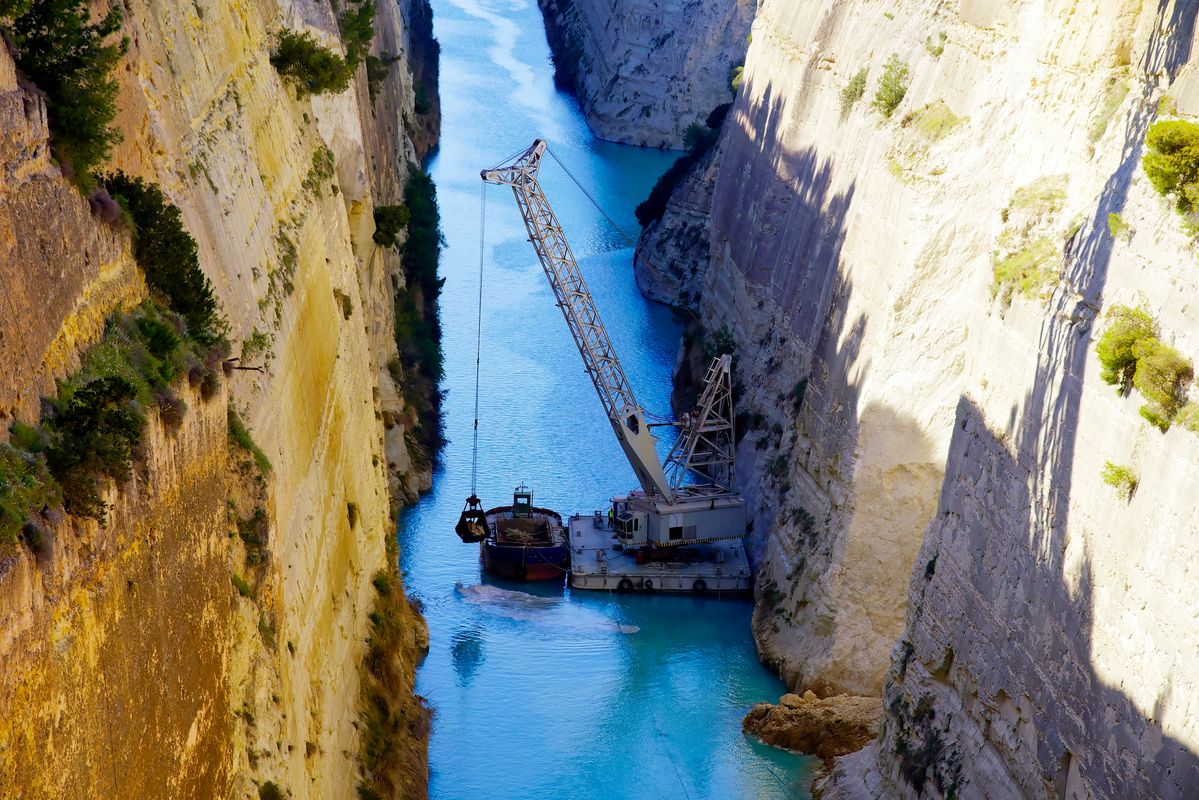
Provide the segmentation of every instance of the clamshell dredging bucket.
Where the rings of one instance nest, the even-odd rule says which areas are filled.
[[[467,500],[463,511],[455,528],[455,532],[464,543],[477,543],[483,541],[488,536],[488,528],[484,511],[480,500],[477,496],[472,494]]]

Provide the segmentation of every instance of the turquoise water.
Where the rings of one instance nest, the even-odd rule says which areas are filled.
[[[673,155],[598,142],[590,135],[573,101],[554,90],[540,15],[533,0],[434,0],[437,34],[442,44],[443,139],[431,168],[439,188],[446,245],[442,263],[447,445],[432,493],[402,515],[399,534],[409,590],[424,603],[431,632],[431,649],[418,674],[418,688],[436,710],[430,748],[431,798],[455,798],[789,798],[806,795],[812,761],[765,748],[741,735],[739,720],[753,702],[776,699],[784,688],[756,659],[749,633],[750,604],[745,600],[573,593],[560,586],[490,582],[480,576],[476,546],[464,545],[451,532],[470,486],[480,219],[480,172],[542,136],[624,229],[636,231],[633,209],[672,160]],[[514,484],[525,481],[534,489],[536,501],[566,514],[591,511],[634,483],[529,245],[509,190],[489,186],[487,195],[479,491],[486,505],[507,504]],[[627,245],[555,165],[547,160],[542,181],[563,222],[641,403],[653,414],[669,414],[670,373],[681,331],[669,310],[646,302],[635,290]]]

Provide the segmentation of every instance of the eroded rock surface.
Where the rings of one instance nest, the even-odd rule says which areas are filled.
[[[877,737],[882,713],[882,701],[876,697],[837,696],[820,699],[809,693],[808,698],[792,694],[783,696],[778,704],[760,703],[755,705],[742,721],[743,730],[770,745],[794,752],[813,755],[821,758],[826,767],[831,766],[834,758],[860,750]]]
[[[743,62],[754,6],[753,0],[624,0],[614,3],[603,0],[538,0],[547,20],[547,30],[560,80],[577,92],[590,127],[602,138],[631,144],[681,149],[688,125],[704,122],[713,109],[733,100],[731,84],[736,67]]]

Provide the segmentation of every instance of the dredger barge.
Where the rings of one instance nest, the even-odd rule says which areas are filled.
[[[537,178],[545,152],[560,162],[543,140],[538,140],[508,163],[480,173],[484,182],[511,187],[531,241],[608,419],[641,488],[613,500],[606,512],[572,516],[567,526],[571,585],[579,589],[693,592],[749,590],[752,578],[743,543],[746,519],[744,500],[733,489],[734,418],[730,355],[714,358],[696,407],[672,425],[679,433],[664,463],[658,456],[656,436],[635,396],[561,226]],[[483,510],[479,498],[472,493],[456,529],[463,540],[483,542],[484,566],[488,566],[488,543],[492,528],[516,519],[517,498],[508,516]],[[525,578],[530,577],[529,555],[535,548],[527,545],[519,552]],[[491,564],[498,565],[500,538],[497,532]]]

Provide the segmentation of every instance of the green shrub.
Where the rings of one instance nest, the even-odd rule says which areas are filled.
[[[1132,231],[1131,227],[1128,223],[1124,221],[1121,215],[1117,213],[1110,213],[1108,217],[1108,229],[1111,236],[1115,239],[1123,241],[1127,241],[1131,239]]]
[[[258,357],[268,352],[271,344],[271,339],[266,333],[254,328],[250,336],[243,340],[241,350],[240,359],[243,363],[253,361]]]
[[[1148,402],[1141,414],[1164,431],[1185,403],[1187,388],[1193,377],[1193,364],[1176,350],[1154,338],[1145,338],[1133,344],[1133,354],[1136,359],[1136,367],[1132,384]]]
[[[308,32],[300,33],[286,29],[280,35],[277,44],[270,57],[270,62],[284,79],[292,81],[303,94],[341,93],[348,89],[354,69],[339,55],[324,47]]]
[[[120,29],[122,19],[119,5],[115,5],[98,21],[92,22],[88,3],[84,0],[0,0],[0,16],[17,15],[10,29],[16,64],[23,73],[45,93],[52,147],[61,162],[71,165],[76,183],[88,191],[95,184],[91,172],[109,158],[113,146],[121,140],[121,133],[112,124],[117,112],[118,85],[111,74],[127,48],[127,38],[113,43],[112,38]]]
[[[102,520],[107,506],[102,498],[105,480],[125,481],[130,477],[135,450],[142,442],[146,409],[155,408],[164,425],[178,427],[188,407],[171,385],[185,374],[198,386],[215,379],[215,372],[203,360],[210,353],[185,335],[186,325],[180,317],[148,300],[131,313],[117,313],[107,320],[104,338],[85,353],[79,371],[59,384],[56,396],[48,401],[42,422],[35,426],[13,423],[11,444],[28,464],[45,464],[18,476],[37,480],[38,486],[27,482],[12,485],[25,487],[22,492],[8,497],[7,512],[34,496],[41,499],[39,505],[63,503],[70,513]],[[0,528],[4,528],[11,514],[0,512]],[[5,505],[5,492],[0,488],[0,505]]]
[[[260,471],[265,474],[271,471],[271,463],[265,454],[254,442],[250,431],[241,419],[236,409],[230,404],[228,408],[227,420],[229,435],[233,442],[242,449],[251,454]]]
[[[369,93],[372,103],[377,96],[383,82],[389,73],[391,65],[399,58],[388,56],[380,57],[368,54],[365,59]],[[424,93],[419,83],[416,92],[418,101]]]
[[[1067,195],[1068,175],[1052,175],[1042,177],[1017,189],[1013,195],[1010,205],[1010,210],[1038,216],[1047,216],[1061,211],[1064,206]]]
[[[1121,391],[1127,391],[1132,385],[1137,365],[1134,347],[1142,340],[1156,337],[1157,331],[1155,320],[1146,310],[1119,305],[1114,305],[1106,314],[1109,324],[1097,345],[1097,354],[1102,366],[1101,377],[1106,383],[1119,386]]]
[[[410,216],[408,208],[398,205],[388,205],[384,206],[376,206],[374,210],[375,231],[372,237],[375,243],[384,247],[392,247],[398,244],[399,233],[409,224]]]
[[[0,19],[15,19],[27,13],[31,4],[31,0],[0,0]]]
[[[33,513],[47,506],[55,507],[61,503],[61,491],[57,483],[50,474],[43,455],[24,452],[6,444],[0,444],[0,545],[14,542]]]
[[[134,446],[140,444],[146,420],[136,400],[136,390],[132,384],[119,376],[104,376],[70,389],[65,399],[61,391],[47,425],[50,433],[45,453],[49,469],[62,488],[66,508],[70,513],[102,520],[107,505],[102,498],[102,481],[107,477],[122,483],[131,476]]]
[[[366,59],[374,33],[375,8],[372,0],[350,0],[347,8],[340,16],[338,20],[342,41],[346,51],[345,64],[351,74]]]
[[[905,97],[910,81],[910,68],[902,61],[897,54],[893,54],[885,64],[883,75],[871,106],[885,117],[889,119]]]
[[[1130,466],[1117,465],[1107,460],[1101,474],[1104,483],[1116,489],[1121,496],[1128,502],[1136,491],[1140,479]]]
[[[249,518],[238,520],[237,527],[238,536],[246,547],[246,563],[254,567],[264,565],[267,559],[267,549],[269,542],[269,520],[264,509],[260,507],[256,507]]]
[[[943,138],[964,122],[966,118],[958,117],[942,100],[938,100],[906,116],[901,124],[906,127],[914,124],[917,130],[928,139],[935,142]]]
[[[259,787],[259,800],[285,800],[287,795],[272,781],[267,781]]]
[[[1153,186],[1160,194],[1174,197],[1177,210],[1184,215],[1195,213],[1199,202],[1199,124],[1181,120],[1156,121],[1147,134],[1148,151],[1142,161],[1143,168]]]
[[[171,309],[181,315],[187,322],[187,334],[202,344],[215,345],[223,341],[227,324],[219,312],[217,302],[210,283],[200,267],[196,242],[183,225],[179,208],[167,202],[158,185],[119,172],[103,177],[103,184],[108,192],[127,212],[133,223],[134,256],[143,270],[149,287],[165,297]]]
[[[867,68],[863,68],[853,76],[840,93],[840,111],[842,119],[846,119],[856,104],[861,100],[864,95],[869,72]]]
[[[705,337],[704,343],[706,353],[709,359],[714,359],[727,354],[734,355],[736,351],[736,341],[727,324],[723,324],[717,331],[710,331]]]
[[[1062,258],[1057,244],[1051,237],[1041,237],[1020,250],[1003,258],[996,257],[993,264],[994,292],[1002,298],[1005,305],[1010,303],[1013,293],[1018,289],[1026,298],[1037,298],[1058,276],[1057,266]]]
[[[1187,430],[1193,433],[1199,433],[1199,403],[1193,402],[1186,404],[1177,414],[1174,421],[1182,426]]]
[[[318,197],[322,196],[322,187],[326,182],[331,180],[335,174],[336,161],[334,153],[325,145],[321,145],[314,150],[310,168],[302,182],[303,187]]]
[[[405,399],[417,413],[416,441],[429,453],[436,453],[443,441],[440,405],[441,395],[438,386],[443,374],[443,359],[437,303],[444,281],[437,274],[440,254],[443,243],[435,184],[430,176],[414,169],[404,187],[404,205],[408,213],[405,243],[401,250],[401,263],[405,278],[405,286],[394,293],[394,335],[402,369],[389,369],[393,375],[402,374],[401,386]]]

